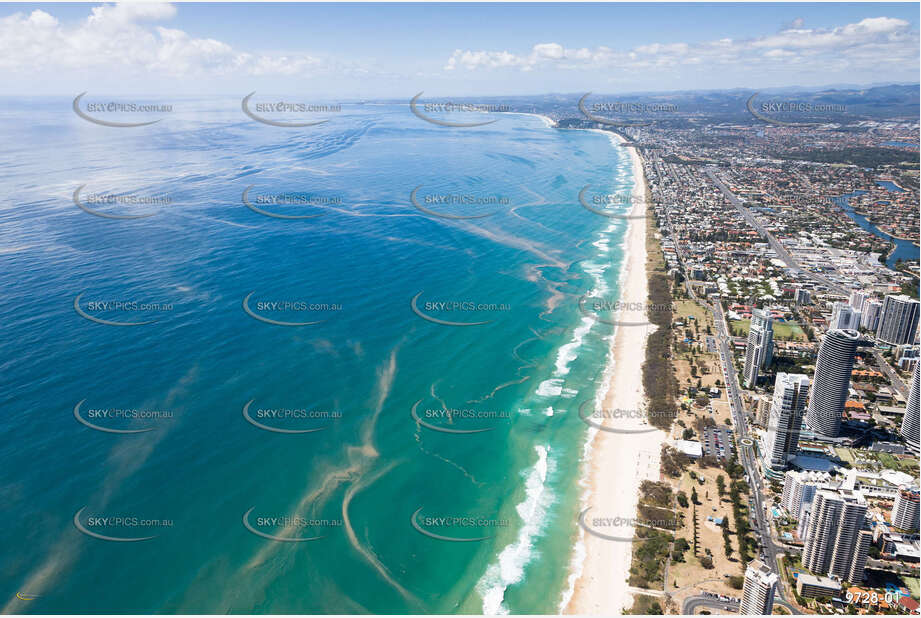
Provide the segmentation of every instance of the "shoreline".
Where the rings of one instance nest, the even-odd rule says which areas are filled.
[[[636,516],[639,486],[642,480],[659,480],[659,454],[666,435],[664,431],[655,429],[637,414],[618,417],[606,415],[602,424],[606,429],[589,432],[579,483],[585,490],[581,498],[580,512],[590,509],[585,521],[589,527],[593,517],[627,519],[628,523],[606,533],[629,539],[633,534],[632,522]],[[632,605],[632,596],[627,581],[632,560],[633,542],[604,539],[579,529],[580,539],[570,566],[569,581],[573,580],[571,597],[561,602],[560,613],[577,614],[620,614]],[[617,327],[612,339],[608,363],[604,373],[606,381],[598,393],[604,410],[646,411],[647,405],[643,384],[642,365],[637,359],[645,357],[646,340],[655,327],[648,325]],[[646,269],[646,216],[629,220],[621,282],[620,300],[627,305],[618,311],[617,322],[646,322],[645,309],[648,297],[648,277]],[[631,156],[634,183],[632,194],[634,216],[646,214],[645,176],[640,155],[635,149],[621,146],[626,141],[620,134],[599,130]],[[642,433],[614,433],[613,429],[646,431]]]
[[[542,120],[545,124],[547,128],[558,128],[557,123],[547,116],[538,113],[530,112],[519,112],[500,112],[498,113],[515,114],[524,115],[529,116],[536,117]]]

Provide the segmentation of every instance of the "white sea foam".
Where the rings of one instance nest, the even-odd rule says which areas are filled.
[[[555,397],[560,395],[562,391],[562,384],[563,382],[561,378],[552,378],[542,381],[536,391],[537,395],[545,397]]]
[[[533,545],[536,538],[542,531],[546,513],[553,500],[553,495],[547,485],[548,472],[552,471],[554,463],[548,456],[550,449],[546,446],[539,445],[535,447],[539,460],[525,472],[525,499],[517,505],[516,510],[523,523],[515,542],[508,545],[501,551],[496,562],[490,565],[475,587],[483,600],[483,615],[509,614],[509,609],[504,602],[505,593],[508,587],[521,581],[523,577],[525,568],[534,556]]]
[[[586,335],[591,329],[596,320],[592,317],[584,316],[581,321],[580,325],[574,330],[572,339],[567,343],[561,346],[558,351],[555,366],[554,377],[560,377],[566,376],[570,370],[569,364],[578,357],[578,349],[582,344]]]

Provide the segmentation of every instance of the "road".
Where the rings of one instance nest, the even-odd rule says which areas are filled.
[[[889,380],[891,385],[907,400],[909,392],[907,387],[895,371],[878,350],[874,348],[872,351],[874,357],[879,367]]]
[[[722,601],[717,598],[705,595],[697,595],[686,598],[682,606],[682,615],[693,615],[697,609],[704,609],[713,610],[719,613],[728,613],[737,614],[739,610],[739,604],[737,601],[733,602]]]
[[[737,434],[736,443],[739,460],[744,468],[750,484],[752,502],[750,512],[752,529],[759,538],[761,547],[765,555],[765,561],[773,572],[780,574],[777,558],[780,549],[771,538],[770,525],[766,520],[763,498],[765,491],[753,447],[745,444],[742,440],[751,440],[740,396],[740,391],[729,345],[730,339],[722,308],[718,301],[708,306],[713,314],[718,337],[720,360],[725,380],[733,423]],[[786,589],[782,576],[778,581],[775,603],[782,605],[795,614],[799,613],[789,603]]]
[[[781,260],[789,267],[838,293],[845,295],[849,294],[850,290],[816,273],[803,269],[779,241],[765,228],[761,224],[739,198],[733,194],[730,190],[715,174],[714,169],[708,168],[704,171],[710,179],[721,191],[727,199],[742,215],[746,222],[765,238]]]

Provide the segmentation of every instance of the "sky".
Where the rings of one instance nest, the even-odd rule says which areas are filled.
[[[292,4],[197,4],[187,3],[77,4],[0,4],[0,75],[8,95],[71,95],[82,92],[160,96],[238,95],[250,92],[309,95],[317,100],[410,97],[423,90],[428,95],[489,96],[585,92],[605,93],[833,85],[919,82],[918,3],[638,4],[472,4]]]

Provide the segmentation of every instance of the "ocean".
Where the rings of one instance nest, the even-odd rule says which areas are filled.
[[[576,411],[602,389],[613,326],[579,302],[585,296],[617,301],[627,221],[591,213],[577,199],[584,186],[599,194],[629,195],[633,184],[629,155],[598,132],[550,129],[537,115],[502,114],[490,125],[457,129],[426,123],[403,105],[345,105],[321,125],[293,128],[265,125],[245,117],[235,99],[179,100],[158,124],[128,128],[100,126],[76,116],[69,100],[12,98],[2,112],[0,231],[2,416],[0,420],[1,590],[5,610],[32,613],[481,613],[556,613],[568,589],[578,536],[579,476],[588,430]]]

